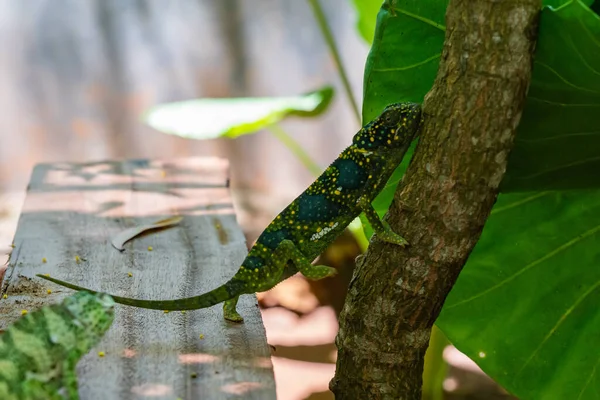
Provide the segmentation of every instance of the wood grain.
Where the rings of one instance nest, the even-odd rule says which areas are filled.
[[[15,245],[1,290],[8,298],[0,301],[0,329],[19,317],[22,309],[35,309],[46,304],[58,302],[72,292],[35,277],[35,273],[48,273],[58,278],[117,295],[147,299],[169,299],[195,295],[220,285],[233,275],[247,252],[244,237],[237,224],[228,190],[227,161],[215,158],[191,158],[174,161],[131,160],[75,164],[62,163],[37,165],[34,170],[14,240]],[[275,387],[269,348],[255,296],[243,296],[238,307],[246,322],[240,326],[223,320],[221,306],[202,310],[166,313],[117,305],[115,322],[101,343],[78,364],[79,386],[82,399],[228,399],[232,398],[275,399]],[[110,245],[111,236],[126,228],[155,221],[172,215],[185,217],[178,226],[143,235],[125,244],[125,251],[119,252]],[[98,357],[98,351],[106,352],[104,358]]]

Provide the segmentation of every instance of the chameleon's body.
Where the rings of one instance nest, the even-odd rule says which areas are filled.
[[[144,308],[164,310],[184,310],[204,308],[224,301],[224,318],[234,321],[243,321],[235,309],[239,295],[267,290],[299,271],[308,278],[319,279],[336,274],[335,269],[325,266],[310,264],[361,212],[365,213],[379,239],[405,246],[406,241],[383,224],[370,203],[383,188],[394,170],[399,164],[419,128],[421,118],[420,105],[412,103],[399,103],[388,106],[379,117],[369,123],[354,136],[353,141],[325,171],[322,175],[276,217],[259,237],[233,278],[223,285],[207,293],[191,298],[161,301],[132,299],[112,296],[117,303]],[[76,290],[89,290],[56,279],[37,275]]]
[[[44,307],[34,312],[29,313],[8,327],[0,337],[0,400],[31,400],[78,399],[77,377],[75,367],[80,358],[96,345],[110,326],[113,320],[114,302],[109,295],[103,294],[93,295],[87,292],[80,292],[66,298],[62,303]]]

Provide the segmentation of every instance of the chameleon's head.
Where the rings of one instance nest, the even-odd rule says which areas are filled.
[[[115,303],[110,295],[103,293],[94,294],[84,291],[80,291],[64,299],[64,304],[71,314],[73,318],[73,323],[77,325],[85,331],[87,337],[89,337],[93,343],[89,343],[90,348],[100,339],[112,324],[114,317],[114,307]]]
[[[405,147],[409,145],[419,128],[421,120],[421,106],[416,103],[394,103],[387,106],[383,111],[380,116],[369,123],[354,136],[353,141],[353,145],[360,150],[367,151],[374,151],[389,148],[389,149]]]

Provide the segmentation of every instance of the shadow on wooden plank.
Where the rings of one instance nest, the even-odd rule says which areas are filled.
[[[169,299],[193,296],[217,287],[233,275],[246,255],[245,239],[236,221],[227,186],[227,163],[222,160],[197,158],[172,161],[89,163],[68,168],[63,164],[41,164],[34,171],[14,240],[15,247],[2,287],[9,299],[0,301],[0,328],[19,317],[21,309],[32,309],[59,301],[71,291],[34,277],[36,273],[45,273],[93,289],[119,295],[143,299]],[[202,310],[166,313],[123,306],[117,306],[115,322],[101,343],[78,364],[81,399],[136,398],[147,396],[158,399],[192,398],[213,399],[247,398],[252,399],[275,399],[275,393],[270,351],[255,296],[243,296],[238,307],[246,322],[240,325],[223,320],[220,305]],[[136,238],[125,244],[125,251],[119,252],[110,245],[110,238],[124,229],[173,216],[180,215],[184,218],[179,225]],[[119,173],[94,173],[95,168]],[[103,351],[106,355],[100,359],[96,351]],[[75,169],[79,174],[64,173]],[[153,190],[136,190],[151,186]],[[53,191],[49,184],[61,189]]]

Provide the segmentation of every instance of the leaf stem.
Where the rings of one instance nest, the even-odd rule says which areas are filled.
[[[358,123],[362,126],[362,120],[358,105],[354,96],[344,67],[341,61],[340,55],[331,31],[319,0],[308,0],[313,10],[314,14],[326,43],[333,58],[344,87],[347,96],[349,100]]]
[[[271,124],[269,128],[272,134],[289,149],[310,172],[315,177],[319,176],[323,170],[304,149],[300,144],[277,124]]]

